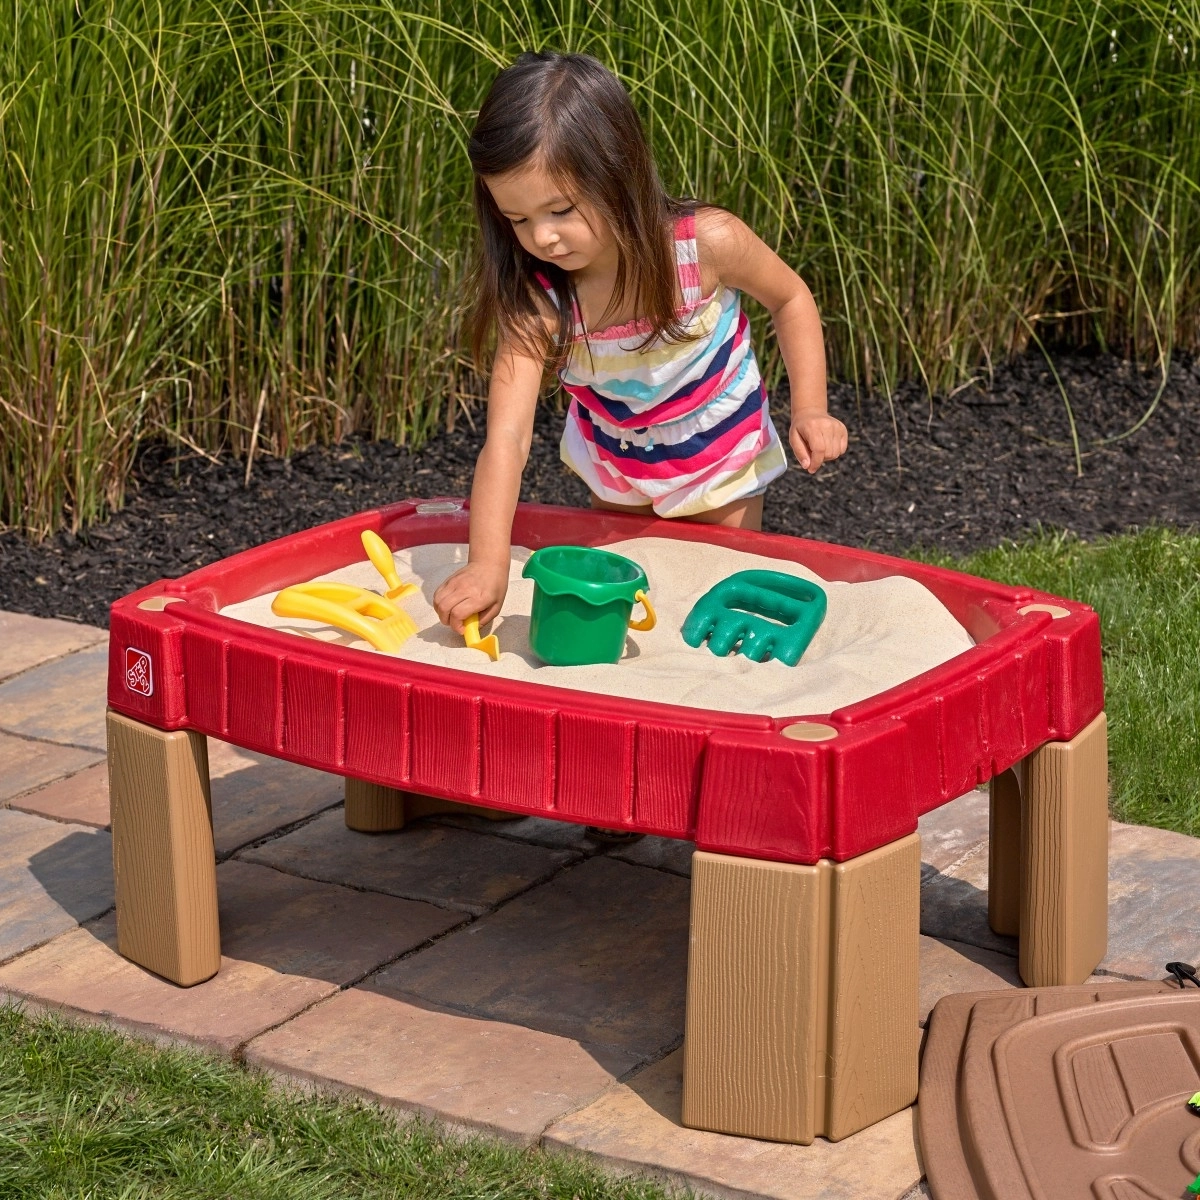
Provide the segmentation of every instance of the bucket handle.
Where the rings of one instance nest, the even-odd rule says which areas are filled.
[[[629,620],[629,629],[637,631],[649,631],[655,627],[657,619],[655,611],[644,591],[638,590],[634,598],[635,603],[639,602],[644,606],[647,616],[639,621]]]

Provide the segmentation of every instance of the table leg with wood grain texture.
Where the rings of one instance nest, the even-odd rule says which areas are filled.
[[[116,906],[118,951],[127,958],[178,985],[190,986],[214,976],[220,967],[220,944],[206,736],[188,731],[165,732],[111,711],[106,715]]]
[[[916,833],[845,862],[821,861],[809,867],[698,851],[693,857],[692,906],[684,1064],[683,1123],[688,1126],[751,1137],[808,1144],[817,1136],[841,1139],[911,1104],[917,1093],[920,841]]]
[[[1074,985],[1085,982],[1107,951],[1109,825],[1106,718],[1103,712],[1070,741],[1046,743],[1016,766],[991,780],[988,904],[990,926],[996,933],[1019,937],[1019,973],[1028,986]]]
[[[1103,712],[1068,742],[1047,742],[1022,763],[1021,870],[1019,973],[1028,986],[1069,985],[1085,982],[1107,951],[1109,821],[1106,718]]]

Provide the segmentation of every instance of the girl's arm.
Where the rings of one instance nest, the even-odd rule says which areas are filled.
[[[508,586],[511,552],[511,531],[522,475],[531,446],[535,408],[543,376],[543,361],[507,344],[497,350],[489,387],[486,440],[476,464],[471,495],[469,564],[450,577],[436,591],[433,603],[441,621],[461,634],[463,620],[477,612],[483,625],[499,614]]]
[[[722,284],[748,293],[770,312],[791,387],[790,443],[801,466],[813,474],[825,462],[839,457],[847,447],[847,432],[843,423],[827,413],[826,368],[821,322],[812,294],[802,279],[738,218],[719,210],[702,209],[697,212],[697,232],[702,270],[713,273]]]

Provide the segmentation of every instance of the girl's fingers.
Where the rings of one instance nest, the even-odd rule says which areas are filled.
[[[465,593],[463,586],[447,586],[445,592],[435,596],[435,608],[442,623],[451,625],[455,616],[461,612],[462,617],[471,614],[463,610],[464,604],[470,600],[469,593]],[[460,632],[460,628],[455,631]]]
[[[499,607],[493,603],[489,604],[485,597],[477,590],[472,589],[464,594],[450,609],[448,623],[455,632],[461,634],[464,620],[477,613],[480,617],[480,624],[484,625],[494,616]]]
[[[472,604],[470,595],[458,597],[454,604],[449,607],[445,623],[456,633],[461,635],[463,630],[463,621],[477,610]]]
[[[449,577],[434,593],[433,604],[440,621],[461,637],[465,618],[478,614],[481,627],[485,626],[499,615],[503,599],[503,594],[498,596],[496,588],[481,580],[479,571],[466,568]]]
[[[815,473],[823,460],[823,443],[819,431],[808,429],[803,439],[807,447],[807,460],[802,464],[809,473]]]
[[[843,423],[832,417],[827,417],[822,420],[806,423],[803,429],[795,428],[791,429],[790,441],[801,467],[813,474],[823,465],[839,457],[846,451],[848,444],[848,433]]]
[[[793,450],[801,467],[805,469],[809,468],[809,451],[804,439],[801,435],[798,430],[792,428],[789,441]]]
[[[444,584],[436,591],[433,603],[439,619],[443,623],[448,623],[450,612],[457,600],[457,589],[452,587],[448,584]]]

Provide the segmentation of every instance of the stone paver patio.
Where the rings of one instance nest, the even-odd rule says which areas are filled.
[[[0,612],[0,997],[232,1056],[294,1081],[351,1092],[461,1128],[589,1157],[611,1169],[651,1174],[719,1196],[898,1200],[924,1194],[911,1109],[841,1142],[800,1147],[688,1130],[679,1121],[691,845],[650,838],[615,846],[592,840],[581,827],[536,819],[495,822],[460,816],[428,818],[397,834],[360,835],[344,829],[339,779],[210,741],[224,962],[217,978],[180,990],[116,955],[104,748],[105,631]],[[941,995],[1018,984],[1015,941],[992,934],[986,920],[987,796],[976,791],[922,819],[921,1020]],[[1101,978],[1160,978],[1167,959],[1196,957],[1200,925],[1191,882],[1200,863],[1200,840],[1146,828],[1113,825],[1110,880],[1110,947]],[[874,981],[885,1004],[888,980]]]

